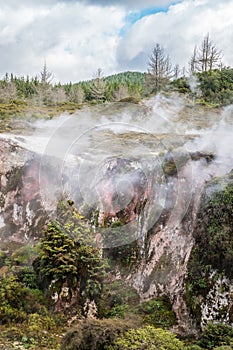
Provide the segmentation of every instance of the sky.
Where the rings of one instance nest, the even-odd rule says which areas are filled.
[[[92,79],[100,67],[105,76],[125,71],[147,71],[149,58],[154,47],[158,42],[170,56],[172,63],[188,70],[188,64],[195,45],[200,46],[204,37],[208,32],[213,42],[222,53],[224,65],[233,67],[233,0],[181,0],[177,1],[161,0],[39,0],[0,0],[0,78],[4,76],[6,72],[19,76],[39,76],[45,61],[48,68],[53,74],[53,82],[66,83]]]

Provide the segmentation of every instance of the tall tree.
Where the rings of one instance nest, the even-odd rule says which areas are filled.
[[[50,84],[53,78],[53,73],[48,70],[47,66],[46,61],[45,61],[42,69],[40,73],[41,83],[45,85],[48,84]]]
[[[100,68],[99,67],[95,75],[96,76],[91,87],[91,95],[94,100],[99,101],[103,101],[106,99],[106,95],[107,87],[106,83],[102,75],[103,75],[102,69]]]
[[[202,42],[200,47],[197,49],[195,45],[193,56],[192,54],[192,56],[190,62],[190,72],[193,73],[197,71],[205,72],[206,71],[211,71],[216,68],[219,68],[221,65],[221,60],[222,56],[221,54],[221,50],[218,50],[216,46],[210,38],[209,33],[207,33]]]
[[[45,289],[52,305],[53,300],[55,311],[66,310],[70,307],[74,307],[74,304],[83,304],[85,300],[95,300],[100,296],[102,289],[102,284],[105,273],[106,264],[105,260],[101,258],[101,251],[95,245],[95,238],[94,233],[86,220],[79,213],[73,205],[73,201],[61,202],[58,203],[57,212],[58,221],[50,222],[47,226],[42,239],[39,254],[33,264],[39,284]],[[64,298],[63,292],[65,286],[67,293]],[[53,299],[53,295],[57,293],[58,299]]]
[[[161,45],[157,43],[153,50],[151,55],[149,58],[148,78],[147,81],[148,85],[151,86],[152,90],[151,92],[156,92],[158,91],[164,86],[168,83],[172,76],[172,68],[171,61],[169,56]]]
[[[176,64],[174,68],[174,79],[178,79],[180,75],[181,71],[179,64]]]
[[[191,75],[195,73],[197,71],[198,65],[197,50],[197,46],[195,45],[193,52],[193,53],[189,62],[189,72]]]

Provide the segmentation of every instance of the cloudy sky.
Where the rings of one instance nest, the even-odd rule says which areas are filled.
[[[159,0],[17,0],[0,0],[0,78],[7,72],[12,73],[18,76],[27,75],[34,76],[39,74],[45,60],[49,69],[54,75],[54,82],[73,82],[92,78],[99,67],[107,75],[128,70],[147,71],[148,58],[156,43],[160,43],[169,54],[173,63],[188,67],[187,63],[192,53],[195,44],[200,45],[204,36],[209,32],[211,38],[218,48],[222,50],[224,65],[233,66],[233,0],[183,0],[177,1]]]

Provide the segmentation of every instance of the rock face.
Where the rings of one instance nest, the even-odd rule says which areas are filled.
[[[142,302],[154,297],[165,296],[169,298],[177,318],[177,330],[183,333],[193,333],[203,326],[210,320],[232,323],[233,319],[232,293],[233,289],[232,278],[233,246],[226,244],[232,241],[232,182],[231,175],[223,181],[224,185],[209,180],[216,175],[222,175],[232,168],[232,158],[228,149],[224,159],[224,152],[215,155],[211,148],[202,149],[207,142],[207,135],[204,141],[198,132],[203,124],[203,119],[198,126],[198,118],[204,118],[201,114],[193,120],[188,116],[188,126],[197,128],[192,132],[186,134],[184,112],[179,104],[179,110],[170,110],[168,125],[160,121],[156,128],[153,123],[157,123],[158,115],[150,124],[148,109],[146,115],[142,115],[140,110],[136,116],[140,124],[143,117],[148,125],[153,125],[151,133],[141,129],[127,116],[131,121],[131,125],[112,121],[94,130],[91,126],[100,123],[100,119],[88,119],[88,132],[83,133],[84,128],[79,118],[72,120],[72,128],[67,123],[65,133],[61,128],[50,142],[50,150],[56,150],[57,144],[62,149],[65,144],[68,150],[63,150],[64,158],[58,162],[62,170],[54,163],[50,161],[56,155],[42,156],[9,139],[0,139],[1,168],[0,175],[0,243],[14,241],[24,243],[38,239],[42,233],[42,228],[48,217],[48,208],[52,208],[52,203],[46,203],[51,197],[53,202],[63,191],[84,213],[86,208],[95,226],[97,243],[102,246],[103,253],[115,261],[115,271],[112,278],[121,278],[136,289]],[[69,130],[73,131],[73,139],[67,141]],[[176,113],[175,126],[179,132],[174,133],[173,124]],[[59,182],[63,184],[56,194],[56,187]],[[59,142],[65,134],[66,143]],[[208,127],[213,123],[209,116]],[[76,133],[80,128],[82,135]],[[214,255],[205,253],[215,251]],[[161,103],[157,108],[161,112]],[[98,118],[103,118],[99,111]]]
[[[99,230],[104,238],[103,245],[108,257],[117,256],[117,251],[121,251],[123,245],[128,245],[124,252],[129,258],[132,253],[132,246],[137,258],[128,270],[123,270],[121,277],[136,289],[142,301],[162,296],[168,297],[172,305],[178,321],[176,330],[184,334],[196,332],[210,321],[232,323],[233,300],[232,295],[233,286],[232,279],[233,249],[232,245],[233,231],[233,201],[232,172],[229,176],[207,181],[197,181],[190,192],[190,167],[193,162],[192,157],[177,163],[176,171],[164,178],[158,168],[158,164],[166,164],[167,157],[163,157],[159,160],[151,158],[143,161],[136,160],[112,159],[102,168],[101,178],[98,183],[99,195]],[[121,208],[121,191],[118,184],[129,176],[132,180],[126,189],[132,188],[130,192],[122,191],[129,196]],[[207,154],[193,161],[200,162],[204,161],[207,168],[214,157],[206,159]]]
[[[46,212],[44,211],[40,196],[39,173],[39,163],[38,155],[30,151],[19,146],[14,142],[8,139],[3,139],[0,143],[0,160],[1,164],[0,177],[0,242],[17,241],[23,243],[33,240],[41,235],[41,229],[46,221]]]
[[[99,225],[98,229],[104,238],[103,245],[108,257],[117,256],[117,250],[121,251],[123,244],[129,247],[123,253],[130,259],[134,249],[137,258],[127,271],[127,268],[121,277],[136,289],[142,301],[162,296],[168,297],[172,305],[178,321],[179,332],[193,332],[194,325],[185,301],[185,279],[187,275],[187,267],[191,251],[194,244],[193,232],[196,212],[200,197],[199,192],[190,190],[189,175],[191,159],[187,158],[179,163],[173,159],[175,169],[172,176],[166,174],[167,156],[139,160],[132,159],[127,161],[122,159],[111,160],[102,170],[101,180],[98,184],[102,185],[99,198]],[[131,192],[123,191],[128,197],[122,208],[119,203],[121,199],[121,190],[119,190],[119,182],[128,176],[133,180],[128,183],[127,189],[131,188]],[[119,181],[114,180],[114,174],[115,170]],[[119,173],[121,173],[121,180],[119,180]]]

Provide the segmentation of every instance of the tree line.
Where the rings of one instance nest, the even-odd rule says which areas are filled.
[[[45,62],[39,75],[32,78],[26,77],[17,77],[7,73],[0,82],[0,103],[21,99],[27,100],[36,104],[40,104],[48,105],[67,102],[79,104],[86,103],[99,103],[109,101],[113,102],[115,101],[138,102],[141,98],[155,94],[165,88],[175,89],[182,93],[196,94],[196,96],[206,102],[224,104],[233,102],[232,68],[223,66],[222,59],[222,53],[216,46],[207,33],[199,46],[195,45],[193,52],[188,63],[188,69],[182,68],[177,64],[173,67],[170,57],[161,44],[156,43],[149,58],[148,65],[148,69],[146,73],[134,72],[126,72],[105,77],[101,68],[97,69],[96,73],[94,78],[88,81],[82,81],[77,83],[57,84],[52,84],[53,74],[49,70]],[[189,84],[189,76],[195,76],[198,84],[198,92],[191,91]]]
[[[17,77],[12,74],[6,73],[2,80],[0,80],[0,103],[4,103],[20,99],[23,99],[39,105],[49,105],[59,103],[70,102],[79,104],[93,102],[117,101],[126,99],[132,97],[136,102],[142,97],[143,91],[143,87],[145,80],[146,74],[138,72],[127,72],[113,75],[108,77],[104,77],[101,69],[98,69],[94,78],[88,81],[84,81],[77,83],[69,83],[62,85],[60,83],[52,84],[52,72],[49,71],[45,62],[39,77]]]

